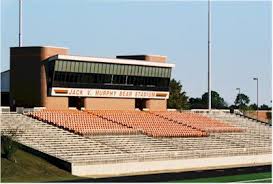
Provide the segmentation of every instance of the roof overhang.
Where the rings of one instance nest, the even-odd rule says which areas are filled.
[[[67,60],[76,61],[93,62],[112,63],[119,64],[138,65],[150,66],[165,67],[170,67],[172,68],[176,66],[173,64],[165,63],[153,62],[149,61],[145,61],[129,59],[121,59],[103,58],[93,57],[81,56],[63,55],[56,55],[49,58],[48,57],[48,61],[57,60]]]

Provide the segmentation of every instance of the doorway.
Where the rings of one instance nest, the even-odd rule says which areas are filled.
[[[135,99],[135,108],[137,108],[141,110],[142,110],[147,107],[146,106],[147,99]]]
[[[84,98],[78,97],[69,97],[69,107],[74,107],[79,110],[81,110],[82,107],[84,107]]]

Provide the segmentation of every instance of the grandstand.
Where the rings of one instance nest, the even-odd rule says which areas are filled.
[[[222,111],[214,113],[197,113],[200,111],[167,111],[167,100],[169,96],[169,85],[173,64],[166,63],[167,57],[156,55],[140,55],[118,56],[114,59],[68,55],[68,48],[44,47],[17,47],[11,48],[11,57],[9,76],[10,77],[9,104],[13,112],[7,106],[1,114],[1,136],[9,134],[10,130],[19,129],[16,140],[22,148],[49,160],[70,171],[74,176],[105,177],[127,175],[201,170],[224,168],[267,165],[271,164],[271,126],[259,122]]]
[[[217,132],[208,130],[204,136],[183,134],[180,136],[170,134],[173,130],[171,125],[181,125],[183,131],[187,130],[185,125],[159,117],[157,112],[127,111],[90,111],[66,110],[57,111],[55,110],[40,110],[42,111],[28,113],[25,115],[14,113],[1,113],[1,128],[4,133],[10,129],[19,127],[22,131],[17,141],[21,144],[49,155],[71,164],[71,173],[77,175],[91,175],[99,177],[112,176],[115,174],[106,169],[105,172],[100,170],[97,172],[91,169],[96,166],[103,166],[113,168],[109,165],[103,165],[107,163],[118,166],[120,164],[137,164],[141,163],[143,172],[145,172],[145,163],[156,162],[161,162],[173,160],[203,159],[216,158],[232,158],[238,156],[244,157],[257,155],[260,159],[265,155],[271,154],[271,126],[252,121],[238,116],[225,113],[209,114],[201,114],[191,113],[191,116],[198,116],[199,119],[211,120],[211,118],[225,127],[229,127],[238,128],[233,132],[225,132],[221,131]],[[72,123],[73,115],[75,121],[79,120],[79,116],[86,117],[91,117],[95,121],[87,121],[88,127],[94,131],[91,133],[83,134],[71,130],[72,126],[68,125],[64,126],[56,123],[65,122],[66,119],[59,118],[55,121],[49,118],[55,117],[47,115],[61,112],[59,117],[69,112]],[[160,126],[168,130],[159,137],[156,130],[149,128],[153,126],[152,122],[158,122]],[[99,131],[98,121],[104,126],[104,123],[109,122],[110,129],[114,127],[113,131]],[[252,158],[250,165],[270,164],[269,157],[262,162],[257,159],[254,164]],[[150,172],[165,172],[155,167],[154,169],[149,168]],[[201,131],[188,126],[190,132]],[[116,168],[118,174],[127,173]],[[84,166],[88,169],[84,172],[79,168]],[[141,172],[128,169],[128,173]],[[137,122],[142,126],[134,126],[133,122]],[[172,116],[181,112],[169,113]],[[83,125],[82,129],[86,129]],[[159,128],[159,132],[163,130]],[[240,129],[244,131],[236,131]],[[88,170],[89,174],[85,174]]]

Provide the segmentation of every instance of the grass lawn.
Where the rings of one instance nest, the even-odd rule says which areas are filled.
[[[78,177],[72,175],[68,172],[61,169],[49,163],[43,159],[21,150],[17,150],[16,154],[15,152],[15,157],[17,161],[17,163],[15,163],[4,158],[1,158],[1,182],[36,182],[57,181],[72,180],[76,179],[80,179],[82,178]]]
[[[245,181],[246,184],[249,179],[249,182],[254,183],[271,183],[271,179],[267,179],[272,177],[272,173],[270,172],[261,172],[263,173],[258,173],[242,174],[227,176],[212,177],[206,178],[190,179],[186,180],[182,180],[170,181],[173,182],[180,182],[185,183],[183,182],[193,183],[197,182],[200,183],[205,182],[203,183],[228,182],[232,182]]]

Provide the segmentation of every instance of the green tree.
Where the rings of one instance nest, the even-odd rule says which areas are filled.
[[[250,101],[248,96],[242,93],[241,93],[237,95],[235,100],[234,103],[236,107],[237,107],[241,110],[247,110],[247,107]]]
[[[170,82],[170,94],[169,98],[167,102],[167,106],[168,108],[177,109],[188,109],[189,105],[188,104],[188,96],[186,96],[186,92],[182,90],[182,85],[180,81],[175,81],[177,80],[173,79]]]
[[[248,110],[257,110],[257,104],[253,103],[254,104],[250,104]]]
[[[211,91],[211,107],[215,109],[223,109],[228,108],[227,104],[224,100],[219,94],[219,93],[215,91]],[[202,97],[202,102],[207,105],[208,103],[208,92],[207,92],[203,94]]]
[[[203,94],[201,98],[190,98],[189,100],[189,104],[191,109],[207,109],[208,107],[208,94],[207,92]],[[228,108],[228,106],[227,104],[221,96],[215,91],[211,91],[211,94],[212,108],[217,109],[223,109]]]
[[[18,128],[13,129],[13,128],[6,131],[1,131],[1,155],[6,158],[12,161],[16,162],[16,159],[14,157],[15,152],[17,151],[18,147],[15,141],[18,137],[18,136],[22,135],[23,131]]]
[[[189,101],[189,105],[190,109],[206,109],[207,107],[207,105],[203,102],[201,98],[190,98]]]
[[[271,109],[268,105],[264,104],[262,105],[261,105],[259,109],[262,110],[271,110]]]

